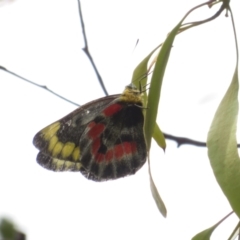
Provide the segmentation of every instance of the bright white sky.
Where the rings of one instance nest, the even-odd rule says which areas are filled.
[[[36,132],[75,109],[72,105],[43,90],[1,71],[0,72],[1,133],[0,184],[1,193],[0,202],[0,216],[10,216],[27,235],[29,240],[103,239],[107,240],[138,239],[184,239],[190,239],[198,232],[213,225],[232,210],[217,184],[211,170],[206,149],[187,145],[177,148],[175,142],[169,141],[165,154],[153,144],[151,156],[154,179],[168,210],[168,216],[165,220],[159,213],[151,195],[146,164],[135,176],[103,183],[91,182],[78,173],[55,173],[41,168],[36,162],[37,151],[32,144],[32,139]],[[83,42],[76,1],[60,0],[15,0],[8,4],[0,4],[0,65],[39,84],[46,85],[51,89],[71,100],[82,104],[104,95],[90,64],[82,50]],[[191,138],[201,141],[206,141],[207,132],[216,108],[230,82],[235,65],[235,55],[233,35],[230,20],[223,15],[215,21],[182,34],[175,40],[163,86],[158,119],[159,126],[167,133]],[[178,22],[188,10],[201,2],[193,0],[171,1],[148,0],[136,1],[89,1],[83,0],[82,7],[90,49],[110,94],[120,93],[130,81],[133,67],[165,38],[167,34]],[[222,228],[215,232],[212,239],[225,240],[237,223],[237,218],[232,216]],[[191,17],[190,21],[204,18],[213,14],[217,8],[210,10],[206,7]],[[239,34],[240,26],[239,1],[232,0],[232,8],[235,13],[236,26]],[[133,51],[136,39],[141,39],[138,47]]]

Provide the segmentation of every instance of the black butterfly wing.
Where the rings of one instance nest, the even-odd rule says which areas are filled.
[[[133,174],[142,167],[146,160],[146,146],[143,131],[143,126],[144,120],[141,106],[121,100],[117,94],[99,99],[84,105],[63,118],[40,131],[34,138],[33,143],[40,151],[37,157],[37,162],[44,167],[56,171],[80,171],[88,178],[97,181],[102,181],[110,179],[116,179],[124,176]]]
[[[144,120],[141,106],[139,106],[116,99],[110,104],[105,109],[89,123],[84,132],[79,143],[82,150],[82,154],[80,160],[83,167],[79,170],[88,178],[97,181],[101,181],[111,179],[115,179],[133,174],[142,167],[146,160],[147,151],[143,131]]]

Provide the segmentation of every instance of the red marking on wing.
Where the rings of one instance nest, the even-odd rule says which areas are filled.
[[[113,149],[114,153],[114,156],[118,159],[119,159],[124,155],[124,151],[123,146],[124,143],[116,145],[115,145]]]
[[[94,141],[92,149],[92,153],[95,155],[96,161],[97,162],[99,163],[104,161],[109,162],[110,162],[115,158],[119,160],[121,160],[124,155],[131,154],[135,153],[137,150],[136,143],[134,142],[124,142],[120,144],[116,145],[111,149],[108,150],[105,154],[99,153],[97,153],[97,152],[100,147],[100,138],[99,138]]]
[[[88,132],[88,136],[92,139],[94,139],[98,137],[104,130],[105,129],[105,125],[100,123],[96,124],[95,122],[92,122],[88,124],[88,126],[90,129]]]
[[[88,128],[92,128],[97,124],[93,121],[88,124]]]
[[[107,151],[105,158],[107,162],[108,162],[112,161],[114,154],[113,156],[114,152],[113,154],[113,149],[111,149]]]
[[[135,142],[125,142],[123,143],[124,147],[124,151],[126,154],[130,154],[135,153],[137,149],[136,144]]]
[[[105,160],[104,159],[105,155],[101,153],[98,153],[96,156],[96,160],[97,162],[101,162]]]
[[[110,116],[114,115],[114,114],[122,109],[122,106],[121,105],[116,103],[117,104],[113,104],[104,109],[103,112],[105,115],[106,116]]]
[[[137,150],[136,143],[134,142],[124,142],[120,144],[119,144],[115,146],[114,146],[113,150],[114,154],[115,157],[120,160],[125,154],[132,154],[136,152]]]

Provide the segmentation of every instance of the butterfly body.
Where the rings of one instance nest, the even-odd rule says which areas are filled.
[[[101,181],[118,178],[133,174],[142,167],[146,160],[147,153],[143,130],[144,119],[143,114],[143,105],[140,91],[133,85],[129,85],[125,89],[122,95],[114,95],[98,99],[82,106],[58,121],[48,126],[36,134],[33,141],[34,144],[40,151],[37,157],[37,161],[41,166],[54,171],[79,171],[86,177],[95,181]]]

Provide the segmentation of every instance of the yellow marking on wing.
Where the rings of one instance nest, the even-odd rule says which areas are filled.
[[[72,153],[75,147],[75,144],[72,142],[69,142],[65,143],[61,152],[61,157],[64,159],[70,156]]]
[[[49,142],[48,145],[48,150],[51,154],[53,158],[52,157],[52,162],[55,166],[57,171],[73,169],[79,170],[81,167],[81,163],[77,162],[79,160],[80,156],[80,148],[74,146],[76,145],[72,142],[62,143],[64,142],[59,141],[59,139],[56,135],[61,126],[60,122],[56,122],[52,124],[43,129],[41,132],[43,139]],[[74,161],[74,162],[69,161],[64,159],[68,158],[70,155]],[[62,159],[54,158],[59,155],[59,153]]]
[[[57,136],[53,136],[50,140],[49,142],[48,149],[49,152],[52,152],[54,148],[58,141],[58,137]]]
[[[56,156],[61,152],[64,145],[62,142],[57,142],[55,146],[52,151],[52,156],[55,157]]]
[[[60,122],[56,122],[48,126],[41,131],[42,134],[44,139],[48,141],[55,135],[56,135],[56,134],[60,127]]]
[[[120,97],[119,96],[120,101],[128,102],[129,103],[142,104],[143,100],[142,102],[142,95],[140,91],[132,84],[133,85],[130,85],[126,86],[125,90],[124,91]]]
[[[76,147],[73,152],[72,155],[72,157],[74,161],[78,161],[80,157],[80,148],[78,147]]]
[[[81,163],[78,162],[78,163],[73,162],[65,160],[54,158],[52,158],[52,164],[54,165],[55,169],[55,171],[64,171],[73,170],[77,171],[80,170],[81,166],[82,166]]]

